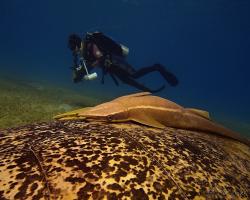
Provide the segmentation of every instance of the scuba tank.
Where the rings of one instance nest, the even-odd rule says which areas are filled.
[[[129,48],[122,44],[120,44],[121,50],[122,48],[122,53],[123,57],[126,57],[129,53]]]
[[[96,32],[92,33],[87,33],[85,39],[86,43],[91,42],[95,43],[101,51],[102,52],[105,54],[109,54],[118,56],[122,57],[126,57],[129,53],[129,48],[122,44],[120,44],[116,42],[112,39],[104,35],[103,33],[99,32]]]

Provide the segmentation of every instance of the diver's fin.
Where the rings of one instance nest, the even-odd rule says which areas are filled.
[[[152,93],[156,93],[162,91],[165,87],[165,85],[162,85],[160,88],[153,90],[150,89],[149,92]]]
[[[209,113],[209,112],[203,110],[192,108],[186,108],[184,109],[192,113],[207,119],[210,120],[211,120]]]
[[[164,78],[171,86],[175,86],[178,85],[179,82],[176,76],[172,73],[167,70],[166,70],[164,66],[160,64],[156,64],[153,66],[157,67],[158,70]]]

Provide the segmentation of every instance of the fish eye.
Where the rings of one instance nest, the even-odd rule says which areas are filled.
[[[108,115],[107,117],[107,121],[112,121],[113,119],[112,115]]]

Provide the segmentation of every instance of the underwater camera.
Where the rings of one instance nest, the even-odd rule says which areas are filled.
[[[94,72],[90,74],[89,74],[88,70],[84,61],[83,60],[84,69],[85,67],[86,74],[83,78],[85,79],[83,80],[88,80],[89,81],[93,80],[97,78],[97,74],[98,73]]]
[[[95,71],[94,73],[88,74],[84,76],[84,79],[87,80],[93,80],[97,78],[97,74]]]
[[[83,80],[92,80],[96,79],[98,75],[96,74],[98,73],[94,72],[90,74],[89,75],[87,67],[84,60],[85,59],[81,59],[81,66],[80,64],[81,68],[83,64],[84,67],[86,72],[86,76],[85,74],[83,78],[85,79]]]

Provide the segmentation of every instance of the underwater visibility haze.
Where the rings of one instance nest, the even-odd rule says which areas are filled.
[[[31,122],[46,119],[38,113],[51,116],[64,109],[69,110],[73,108],[93,105],[123,95],[139,91],[122,83],[117,87],[109,76],[105,76],[105,84],[100,83],[101,71],[97,69],[98,79],[91,81],[83,81],[79,83],[72,83],[72,54],[67,47],[68,36],[73,33],[83,36],[88,32],[100,31],[111,37],[116,41],[125,45],[130,49],[127,61],[137,69],[156,63],[160,63],[177,76],[179,83],[175,88],[167,85],[165,89],[156,94],[186,107],[194,107],[209,111],[212,118],[217,120],[228,127],[250,137],[250,85],[249,81],[250,67],[250,33],[249,18],[250,2],[246,0],[209,0],[204,1],[164,0],[115,0],[103,1],[99,0],[51,1],[34,1],[2,0],[0,4],[0,97],[1,105],[0,120],[5,122],[1,124],[0,128],[17,125],[24,112],[36,108],[37,115],[26,121]],[[155,88],[164,83],[164,79],[156,72],[139,79],[139,82],[151,88]],[[31,100],[34,104],[32,108],[26,106],[25,111],[20,109],[20,104],[29,106]],[[14,123],[6,122],[10,117]],[[54,109],[59,102],[60,108]]]
[[[249,78],[250,68],[250,0],[97,0],[42,0],[0,0],[0,199],[132,199],[136,200],[163,199],[250,199],[250,83]],[[123,70],[114,65],[116,58],[112,54],[111,63],[104,63],[107,70],[115,72],[119,87],[108,73],[105,77],[105,81],[102,85],[102,69],[94,67],[92,71],[97,73],[97,79],[77,82],[73,75],[73,55],[68,47],[69,35],[74,34],[84,37],[88,31],[88,36],[99,35],[98,31],[129,48],[127,60],[135,69],[132,79],[154,90],[165,83],[165,89],[153,94],[144,92],[121,82],[129,80],[117,75]],[[91,62],[84,48],[88,49],[88,44],[71,48],[76,56],[77,51],[84,54],[83,64]],[[153,72],[138,78],[146,66],[155,66],[161,73]],[[96,46],[92,45],[96,57],[105,51],[96,42]],[[171,73],[164,73],[163,66]],[[168,82],[163,79],[168,77]]]

